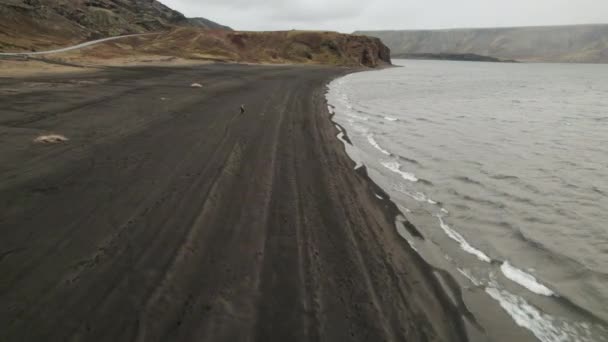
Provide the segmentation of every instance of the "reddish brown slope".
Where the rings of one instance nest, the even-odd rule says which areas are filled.
[[[92,58],[98,57],[113,58],[121,56],[138,55],[172,56],[190,59],[202,59],[262,63],[293,63],[375,67],[390,64],[390,51],[379,39],[365,36],[342,34],[334,32],[308,31],[244,32],[237,32],[217,30],[203,30],[195,28],[179,28],[167,33],[129,38],[124,40],[105,43],[80,52],[79,57]]]

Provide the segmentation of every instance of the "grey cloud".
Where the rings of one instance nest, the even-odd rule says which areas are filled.
[[[201,16],[243,30],[318,29],[348,32],[360,29],[421,29],[442,28],[547,25],[592,23],[608,23],[608,1],[602,0],[458,0],[313,0],[274,0],[258,1],[236,0],[159,0],[167,5],[180,11],[189,16]]]

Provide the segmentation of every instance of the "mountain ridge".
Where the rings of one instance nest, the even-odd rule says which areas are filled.
[[[28,51],[51,48],[106,37],[137,33],[167,31],[177,27],[196,27],[206,29],[215,29],[232,30],[228,27],[204,18],[188,18],[181,13],[166,6],[155,0],[0,0],[0,15],[3,19],[0,23],[0,50],[17,50]]]
[[[608,63],[608,24],[584,24],[580,25],[552,26],[501,27],[497,28],[464,28],[433,30],[394,30],[372,31],[356,31],[355,34],[364,34],[379,38],[396,54],[439,54],[443,53],[458,54],[475,54],[503,59],[509,59],[527,62],[568,62],[591,63]]]

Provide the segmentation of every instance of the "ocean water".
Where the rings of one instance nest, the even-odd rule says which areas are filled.
[[[460,283],[465,303],[482,327],[479,334],[488,340],[591,341],[608,341],[608,169],[608,65],[550,64],[506,64],[435,61],[395,61],[401,67],[348,75],[331,83],[327,96],[335,121],[343,127],[353,144],[346,149],[359,166],[364,165],[373,179],[388,192],[407,218],[418,228],[425,239],[409,236],[406,229],[399,229],[400,234],[432,265],[448,271]]]

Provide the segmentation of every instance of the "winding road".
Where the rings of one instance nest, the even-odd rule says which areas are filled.
[[[45,51],[31,52],[0,52],[0,56],[9,56],[13,57],[24,56],[32,56],[52,54],[66,52],[79,49],[101,43],[130,37],[141,36],[145,35],[158,34],[156,33],[145,33],[143,34],[133,34],[120,36],[110,37],[105,38],[86,42],[72,46],[63,48]]]

